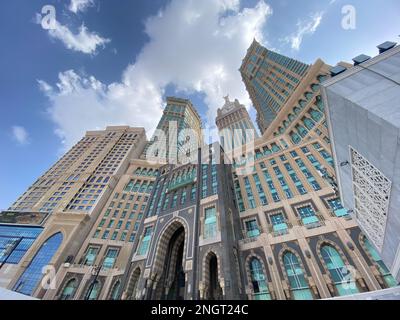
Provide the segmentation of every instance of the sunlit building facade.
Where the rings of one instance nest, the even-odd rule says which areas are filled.
[[[84,138],[69,151],[16,202],[10,209],[0,214],[0,221],[4,223],[0,231],[3,238],[13,232],[14,237],[8,236],[8,247],[1,253],[7,260],[3,261],[1,270],[2,284],[6,287],[20,293],[41,298],[50,293],[57,284],[51,281],[46,285],[45,276],[57,275],[64,270],[65,266],[73,264],[76,258],[76,254],[90,235],[91,228],[97,219],[119,181],[122,174],[126,172],[131,160],[139,158],[146,144],[145,132],[143,128],[133,128],[127,126],[109,127],[104,130],[87,132]],[[20,258],[15,260],[16,254],[20,251],[21,245],[25,250]],[[37,235],[28,234],[32,228],[37,228]]]
[[[266,130],[261,138],[256,139],[254,149],[246,151],[239,160],[234,161],[234,181],[236,200],[241,222],[242,238],[239,242],[240,258],[244,266],[246,295],[250,299],[321,299],[348,295],[395,286],[396,282],[380,258],[340,200],[335,175],[333,158],[331,152],[331,142],[326,121],[324,105],[320,93],[320,83],[330,77],[330,67],[318,59],[314,64],[308,67],[306,72]],[[242,172],[246,164],[254,162],[254,170]]]
[[[257,124],[262,134],[267,129],[296,88],[309,69],[309,65],[282,55],[261,46],[255,39],[248,49],[241,66],[240,71],[242,78],[253,104],[257,111]]]

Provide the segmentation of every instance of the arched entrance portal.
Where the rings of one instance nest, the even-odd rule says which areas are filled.
[[[141,271],[139,267],[137,267],[132,274],[128,287],[127,298],[129,300],[135,300],[136,298],[136,290],[138,282],[140,277]]]
[[[184,269],[184,263],[185,259],[184,255],[185,245],[185,229],[180,222],[174,222],[164,233],[160,240],[159,248],[157,252],[156,266],[159,266],[158,273],[158,280],[155,292],[154,291],[153,299],[160,300],[168,299],[169,300],[183,300],[185,296],[186,277]]]
[[[214,252],[210,252],[206,257],[206,278],[205,276],[206,282],[206,297],[204,298],[211,300],[218,300],[222,299],[222,289],[219,282],[218,269],[218,259]]]

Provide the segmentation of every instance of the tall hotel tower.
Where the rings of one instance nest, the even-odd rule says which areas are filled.
[[[201,124],[201,120],[197,111],[190,100],[173,97],[168,97],[166,106],[161,119],[158,124],[157,129],[152,138],[146,146],[141,158],[149,160],[153,160],[160,163],[178,163],[181,158],[186,156],[187,151],[197,151],[198,147],[202,145]]]
[[[90,131],[52,167],[42,176],[6,211],[0,214],[0,280],[0,285],[24,294],[42,298],[47,291],[40,284],[43,275],[41,270],[45,266],[53,266],[56,272],[65,270],[65,264],[70,265],[75,259],[75,255],[88,235],[92,224],[101,212],[112,192],[129,166],[131,160],[139,157],[143,150],[146,143],[145,129],[141,128],[132,128],[125,126],[108,128],[102,131]]]
[[[252,100],[259,114],[258,120],[264,135],[255,141],[255,148],[242,155],[242,160],[234,162],[233,174],[237,206],[243,232],[239,241],[240,260],[243,264],[245,293],[249,299],[319,299],[341,296],[395,286],[396,282],[387,269],[381,267],[382,261],[341,202],[338,192],[324,106],[320,92],[320,83],[330,77],[330,67],[320,60],[309,66],[269,51],[254,41],[247,54],[241,69]],[[243,158],[252,159],[255,163],[253,172],[242,174]]]
[[[218,109],[217,112],[216,124],[219,132],[221,145],[225,151],[231,150],[244,144],[248,141],[252,139],[254,140],[258,135],[247,111],[244,105],[241,105],[237,99],[233,102],[229,100],[229,96],[225,96],[225,103],[223,107]],[[249,136],[246,136],[246,132]]]
[[[294,91],[308,70],[310,66],[306,64],[263,48],[255,39],[249,48],[240,68],[242,79],[257,111],[257,124],[262,134],[267,129]]]

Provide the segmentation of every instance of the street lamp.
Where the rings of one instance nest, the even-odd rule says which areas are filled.
[[[102,268],[100,264],[100,266],[94,265],[92,268],[91,273],[92,277],[93,275],[94,277],[91,283],[90,284],[89,289],[86,295],[85,300],[89,300],[91,294],[100,272]]]
[[[18,246],[20,244],[24,237],[18,237],[18,239],[14,240],[13,241],[11,244],[8,244],[8,248],[6,250],[6,255],[5,259],[1,262],[0,267],[0,269],[4,266],[9,258]]]

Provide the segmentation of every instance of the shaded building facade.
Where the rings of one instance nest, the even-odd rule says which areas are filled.
[[[391,42],[386,42],[378,46],[380,54],[372,58],[362,54],[354,59],[354,64],[351,68],[333,69],[335,76],[323,83],[324,100],[328,108],[328,116],[330,131],[332,137],[339,188],[344,203],[351,211],[354,218],[371,241],[372,245],[387,265],[380,267],[387,273],[391,272],[400,282],[400,216],[398,212],[399,202],[399,153],[398,143],[400,122],[398,104],[400,97],[400,47]]]

